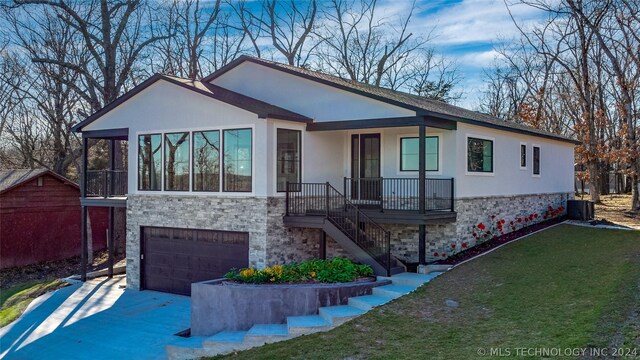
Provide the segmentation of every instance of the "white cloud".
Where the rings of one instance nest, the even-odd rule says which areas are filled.
[[[420,19],[415,19],[414,24],[433,24],[436,28],[435,32],[437,36],[432,43],[436,45],[457,45],[484,42],[492,42],[500,38],[513,38],[518,35],[518,31],[511,18],[505,4],[502,0],[464,0],[463,2],[449,5],[442,5],[441,11],[422,13]],[[530,23],[539,21],[543,14],[540,10],[524,5],[513,5],[509,7],[514,17],[519,23],[525,26]]]

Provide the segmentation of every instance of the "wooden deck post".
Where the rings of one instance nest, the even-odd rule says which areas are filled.
[[[419,214],[425,214],[426,204],[425,205],[426,198],[425,194],[426,172],[426,127],[424,123],[419,125],[419,170],[418,168],[419,176],[418,188],[419,206]],[[426,226],[422,223],[419,227],[419,244],[418,248],[419,254],[419,265],[426,265]]]
[[[109,278],[113,278],[114,258],[114,219],[115,215],[114,213],[115,207],[109,207],[109,221],[107,238],[108,256],[108,270],[107,274]]]
[[[87,230],[88,210],[86,206],[81,206],[81,270],[80,268],[81,281],[86,281],[88,248],[87,239]],[[85,198],[86,196],[88,157],[88,138],[83,136],[82,143],[82,160],[81,179],[80,188],[81,198]]]

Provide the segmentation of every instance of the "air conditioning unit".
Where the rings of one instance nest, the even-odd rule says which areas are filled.
[[[567,200],[567,215],[569,219],[574,220],[580,220],[584,221],[593,220],[595,215],[594,206],[594,202],[587,200]]]

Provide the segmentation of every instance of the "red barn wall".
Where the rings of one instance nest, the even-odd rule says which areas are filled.
[[[43,178],[42,186],[38,186],[37,178],[23,184],[0,195],[0,268],[28,265],[46,261],[59,260],[79,255],[81,239],[81,211],[78,188],[64,183],[55,177],[45,174]],[[108,208],[90,207],[89,212],[94,250],[106,249],[106,230],[108,226]]]

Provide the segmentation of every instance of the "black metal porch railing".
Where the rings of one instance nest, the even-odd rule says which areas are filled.
[[[352,241],[367,253],[387,270],[387,274],[390,274],[391,265],[390,233],[370,218],[336,189],[328,183],[286,183],[286,216],[313,215],[324,216]]]
[[[419,185],[421,181],[417,178],[344,178],[344,193],[346,197],[361,206],[379,209],[380,211],[389,210],[397,210],[420,211]],[[427,178],[425,182],[425,211],[454,211],[454,178]]]
[[[89,197],[101,197],[105,198],[110,197],[124,196],[127,194],[128,186],[128,175],[127,171],[115,170],[88,170],[86,173],[86,195]]]

